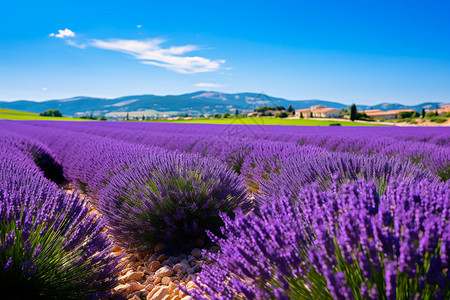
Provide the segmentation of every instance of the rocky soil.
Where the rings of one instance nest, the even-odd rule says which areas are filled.
[[[202,266],[206,261],[202,256],[202,250],[195,248],[189,253],[172,256],[168,256],[162,252],[164,245],[160,244],[150,253],[128,253],[122,258],[123,268],[120,274],[119,281],[119,285],[113,288],[113,299],[131,299],[135,300],[144,299],[150,300],[191,299],[191,297],[186,295],[179,287],[180,285],[188,290],[197,288],[193,281],[197,273],[201,270]],[[114,250],[115,255],[122,255],[126,251],[116,246]],[[217,246],[213,246],[207,251],[216,252],[219,250]]]
[[[116,245],[113,251],[115,256],[123,255],[121,262],[122,269],[118,277],[119,284],[111,290],[113,299],[154,300],[187,300],[192,298],[179,289],[179,285],[190,291],[196,287],[194,280],[196,275],[207,261],[202,255],[202,249],[196,248],[187,253],[171,256],[164,254],[165,244],[157,244],[151,252],[140,252],[136,253],[130,252]],[[220,249],[216,246],[203,247],[205,242],[198,240],[196,244],[209,252],[217,253]],[[74,190],[69,183],[67,186],[63,187],[67,193],[72,193]],[[92,205],[89,212],[100,216],[100,214]],[[83,196],[89,199],[86,195],[80,194]]]

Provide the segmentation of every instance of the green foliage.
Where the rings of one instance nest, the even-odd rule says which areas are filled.
[[[263,113],[269,110],[279,111],[284,110],[286,109],[282,106],[261,106],[263,107],[258,107],[254,109],[255,112],[259,112]]]
[[[357,120],[371,121],[375,121],[374,119],[369,117],[366,113],[362,112],[363,113],[357,112],[355,118]]]
[[[273,113],[269,111],[266,111],[262,112],[261,116],[273,116]]]
[[[443,123],[447,121],[447,118],[440,116],[433,116],[435,117],[431,117],[429,118],[430,122],[439,123]]]
[[[228,113],[225,113],[223,116],[223,118],[229,118],[232,116]]]
[[[311,119],[310,118],[304,119],[282,118],[264,118],[264,125],[291,125],[304,126],[327,126],[331,123],[336,123],[336,121],[331,121],[327,119],[323,118]],[[232,124],[235,122],[234,119],[225,119],[217,118],[203,119],[197,118],[199,119],[170,121],[166,120],[157,120],[157,122],[178,123],[186,123],[209,124]],[[386,125],[381,125],[376,122],[370,123],[357,123],[342,121],[341,124],[343,126],[388,126]],[[240,124],[255,125],[255,116],[250,118],[244,118],[240,119]]]
[[[213,117],[217,119],[219,119],[223,116],[219,113],[215,113]]]
[[[278,113],[274,116],[277,118],[286,118],[290,115],[286,112],[281,112],[279,113]]]
[[[357,120],[370,121],[375,121],[375,119],[368,117],[365,113],[363,114],[357,113]]]
[[[60,111],[59,110],[55,110],[49,109],[48,110],[44,111],[46,112],[40,113],[40,116],[53,117],[62,117],[62,115]]]
[[[288,112],[292,114],[294,111],[295,113],[295,109],[291,106],[293,105],[289,105],[288,109],[287,110]]]
[[[93,272],[101,270],[90,269],[90,261],[86,261],[77,264],[74,262],[82,257],[82,253],[78,252],[69,252],[63,250],[64,239],[59,232],[53,231],[53,225],[41,235],[40,232],[45,230],[42,224],[30,233],[31,247],[29,252],[23,251],[25,246],[23,242],[18,242],[22,234],[22,230],[18,228],[14,222],[3,223],[2,231],[9,232],[16,231],[16,242],[3,256],[8,256],[13,258],[13,263],[11,269],[6,272],[0,272],[0,278],[2,289],[10,289],[14,290],[23,297],[31,299],[78,299],[81,295],[85,296],[87,287],[84,283],[79,281],[80,278],[89,278]],[[21,268],[25,262],[32,260],[37,266],[36,271],[30,276],[25,276]],[[39,246],[41,250],[35,259],[31,258]]]
[[[92,116],[93,115],[88,115],[90,116],[82,116],[79,118],[83,119],[92,120],[97,120],[97,118]]]
[[[98,117],[97,120],[104,121],[105,121],[108,119],[104,116],[100,116],[102,117]],[[143,120],[146,120],[144,118],[146,117],[144,115]]]
[[[0,108],[0,120],[2,119],[17,120],[46,120],[53,119],[51,120],[72,121],[82,121],[84,120],[79,118],[63,117],[49,117],[41,116],[40,114],[21,111]]]
[[[357,118],[357,109],[355,104],[352,104],[350,107],[350,119],[351,121],[355,121]]]
[[[403,119],[410,118],[413,116],[413,113],[408,111],[402,111],[401,113],[400,111],[398,115],[399,119]]]

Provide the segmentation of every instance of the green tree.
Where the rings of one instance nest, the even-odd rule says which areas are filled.
[[[40,113],[41,116],[54,117],[62,117],[62,115],[60,111],[59,110],[55,110],[49,109],[47,110],[42,113]]]
[[[287,110],[288,112],[292,114],[295,110],[292,106],[293,105],[289,105],[289,106]]]
[[[412,117],[412,112],[404,111],[400,112],[399,113],[399,119],[403,119]]]
[[[352,104],[350,107],[350,119],[351,121],[355,121],[356,119],[357,109],[355,104]]]
[[[235,111],[235,115],[234,113],[235,117],[237,117],[239,116],[239,111],[237,108]]]
[[[223,116],[223,118],[229,118],[231,115],[229,113],[225,113]]]
[[[274,116],[277,118],[286,118],[290,115],[286,112],[281,112],[279,113],[278,113]]]
[[[424,108],[422,108],[422,110],[421,117],[424,118],[425,118],[425,115],[426,113]]]

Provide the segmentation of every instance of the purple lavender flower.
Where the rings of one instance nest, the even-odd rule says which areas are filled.
[[[36,167],[33,156],[27,157],[26,151],[22,154],[16,147],[16,143],[20,143],[20,136],[15,136],[15,143],[0,139],[0,231],[2,244],[0,248],[0,261],[6,262],[0,275],[0,287],[5,288],[12,286],[26,286],[31,296],[78,298],[98,293],[97,287],[109,289],[115,282],[115,269],[119,260],[111,255],[112,242],[104,235],[97,235],[105,227],[101,221],[93,222],[86,208],[86,201],[75,194],[68,195],[45,177],[43,172]],[[78,237],[74,247],[69,251],[62,250],[61,243],[67,240],[73,240],[72,236],[77,228],[83,228],[82,237]],[[73,267],[72,262],[80,258],[81,263]],[[94,276],[93,280],[85,281],[89,276]],[[45,228],[54,228],[50,234]]]
[[[143,158],[131,164],[128,169],[119,171],[102,193],[99,210],[105,216],[105,220],[116,239],[127,247],[138,248],[152,247],[157,243],[163,241],[170,245],[185,243],[191,243],[197,238],[203,236],[206,229],[216,232],[221,224],[219,212],[230,213],[241,204],[244,210],[249,208],[249,203],[242,179],[215,160],[203,158],[196,155],[182,154],[160,153],[157,157]]]
[[[9,271],[11,267],[13,262],[13,258],[11,257],[9,257],[4,267],[4,271],[5,273]]]

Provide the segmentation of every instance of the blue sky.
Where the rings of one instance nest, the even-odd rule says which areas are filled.
[[[3,0],[0,5],[0,100],[28,99],[33,100],[56,99],[82,95],[102,97],[114,97],[138,94],[178,94],[201,90],[214,90],[226,92],[264,92],[269,95],[295,100],[310,99],[324,99],[348,103],[373,104],[383,102],[395,102],[413,104],[428,101],[450,102],[450,1],[232,1],[35,1]]]

